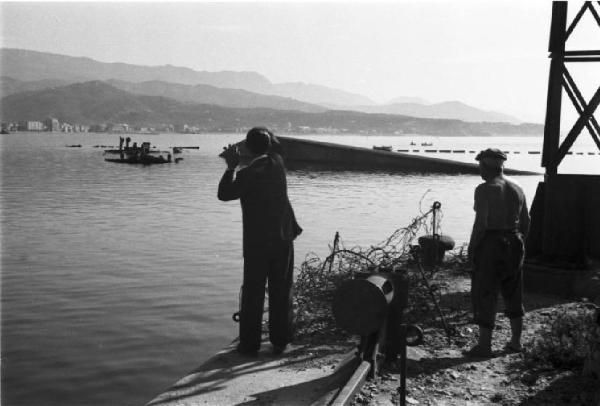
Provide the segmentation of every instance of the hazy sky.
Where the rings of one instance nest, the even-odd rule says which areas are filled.
[[[259,72],[275,83],[297,81],[320,84],[366,95],[379,103],[398,96],[416,96],[432,102],[459,100],[480,108],[505,112],[524,119],[542,122],[544,117],[549,63],[547,50],[552,1],[402,1],[378,3],[354,2],[308,2],[128,3],[120,2],[98,3],[1,3],[2,46],[88,57],[102,61],[152,65],[170,64],[211,71],[227,70]],[[590,16],[583,18],[581,31],[569,40],[571,49],[599,49],[600,31]],[[589,98],[600,82],[600,70],[585,68],[573,73],[577,81],[592,84],[582,92]],[[570,3],[570,19],[583,2]]]

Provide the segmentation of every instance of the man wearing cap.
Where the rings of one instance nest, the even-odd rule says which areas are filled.
[[[245,145],[250,154],[250,162],[248,166],[238,171],[234,176],[234,172],[240,161],[240,155],[236,145],[229,145],[221,155],[227,163],[227,168],[220,181],[218,189],[218,198],[223,201],[240,199],[243,219],[243,245],[244,267],[240,319],[238,352],[245,355],[256,355],[261,345],[261,331],[265,291],[265,284],[268,280],[269,314],[269,334],[274,353],[281,354],[293,338],[292,290],[293,276],[293,241],[302,231],[298,225],[288,198],[286,176],[282,158],[279,153],[281,149],[277,138],[266,127],[254,127],[247,133]]]
[[[464,354],[474,357],[488,357],[492,355],[491,342],[495,321],[498,290],[502,294],[506,308],[505,313],[510,320],[512,337],[505,347],[506,351],[515,352],[521,351],[522,318],[524,314],[522,299],[522,267],[524,256],[524,240],[529,230],[529,216],[525,196],[521,187],[503,174],[503,165],[507,155],[497,149],[486,149],[478,154],[476,158],[479,162],[481,176],[485,182],[478,185],[475,191],[474,208],[476,213],[468,251],[474,266],[471,291],[474,321],[479,327],[479,336],[478,343]]]

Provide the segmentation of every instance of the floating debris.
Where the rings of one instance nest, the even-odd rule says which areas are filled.
[[[197,150],[201,148],[198,146],[176,146],[174,147],[170,147],[174,149],[176,148],[179,149],[195,149]]]

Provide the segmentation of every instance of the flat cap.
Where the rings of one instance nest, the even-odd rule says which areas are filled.
[[[487,149],[482,151],[477,155],[475,159],[478,161],[480,161],[487,158],[495,159],[499,159],[500,160],[505,161],[507,158],[506,154],[500,150],[496,148],[489,148]]]

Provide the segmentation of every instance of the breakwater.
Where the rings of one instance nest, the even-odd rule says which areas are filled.
[[[279,137],[284,153],[287,164],[293,168],[304,166],[340,169],[373,170],[392,170],[402,172],[433,173],[458,174],[479,174],[478,163],[468,163],[428,156],[413,155],[406,153],[371,149],[326,142],[286,137]],[[522,175],[537,174],[536,172],[505,168],[505,173],[511,175]]]

